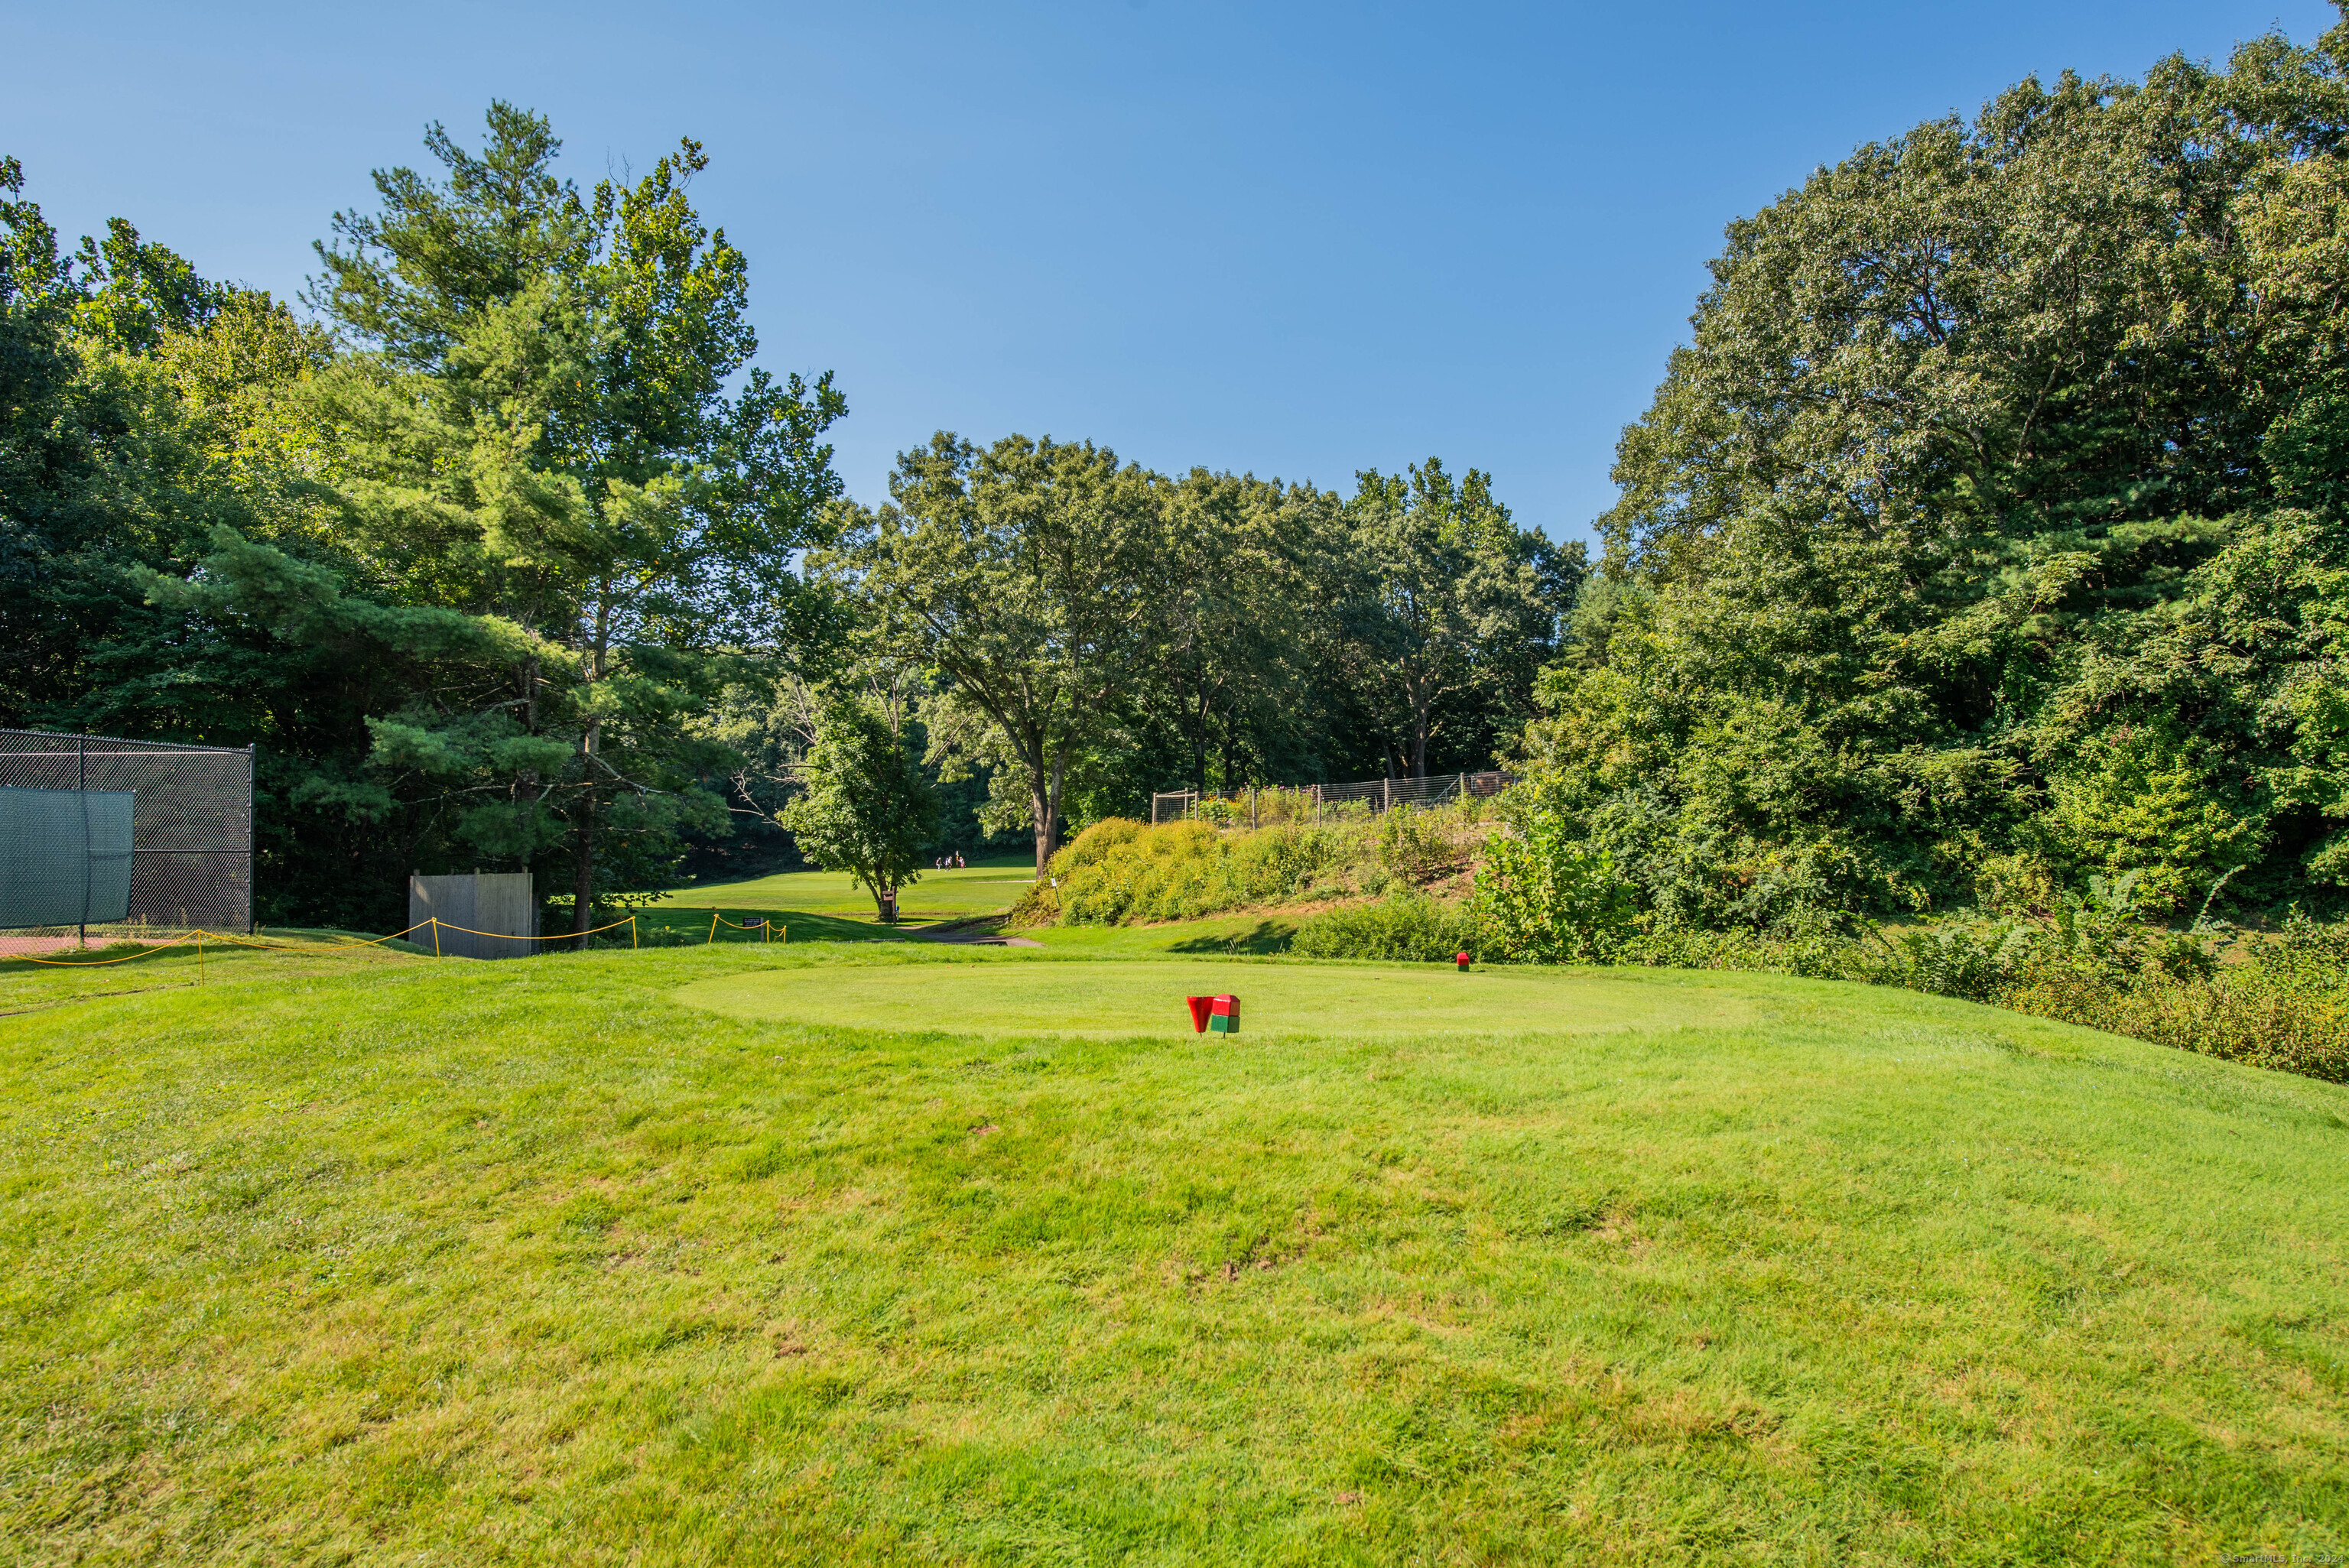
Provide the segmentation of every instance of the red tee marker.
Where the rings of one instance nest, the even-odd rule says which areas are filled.
[[[1212,1008],[1207,1022],[1211,1032],[1232,1034],[1238,1031],[1237,997],[1230,995],[1219,995],[1212,999]]]
[[[1213,998],[1203,996],[1186,996],[1185,1000],[1195,1026],[1195,1032],[1205,1033],[1206,1029]]]
[[[1460,972],[1465,973],[1469,971],[1473,959],[1470,954],[1464,951],[1455,954],[1455,962]]]

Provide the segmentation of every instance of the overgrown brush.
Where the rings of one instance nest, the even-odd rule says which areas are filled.
[[[1495,841],[1478,878],[1474,910],[1484,954],[1516,962],[1606,962],[1681,968],[1744,970],[1886,985],[1981,1002],[2251,1064],[2334,1081],[2349,1081],[2349,923],[2323,926],[2295,915],[2278,939],[2239,942],[2230,932],[2201,923],[2181,933],[2141,922],[2134,874],[2091,881],[2085,894],[2060,894],[2048,913],[2024,916],[1960,918],[1889,930],[1826,910],[1804,910],[1769,928],[1707,929],[1671,923],[1653,908],[1634,917],[1632,889],[1600,849],[1568,833],[1554,814],[1528,813],[1511,836]]]
[[[2349,1082],[2349,927],[2295,919],[2277,940],[2257,944],[2238,962],[2210,965],[2151,963],[2127,977],[2052,965],[2037,967],[1995,998],[2004,1006],[2256,1066],[2339,1082]]]
[[[1153,827],[1127,819],[1108,819],[1091,826],[1051,859],[1047,878],[1030,890],[1011,911],[1018,924],[1113,924],[1195,918],[1245,905],[1296,901],[1307,893],[1319,872],[1356,858],[1356,836],[1328,829],[1281,827],[1249,832],[1221,832],[1206,822],[1179,822]]]
[[[1951,921],[1902,931],[1670,932],[1639,936],[1619,949],[1616,961],[1672,967],[1746,970],[1886,985],[1976,1001],[2251,1065],[2349,1083],[2349,924],[2321,924],[2295,916],[2278,938],[2249,940],[2230,958],[2230,934],[2209,929],[2181,933],[2123,923],[2092,903],[2038,919]]]
[[[1017,903],[1010,916],[1017,924],[1119,924],[1196,918],[1242,907],[1379,894],[1442,880],[1465,869],[1482,835],[1474,804],[1439,809],[1401,809],[1324,825],[1282,824],[1247,830],[1199,820],[1149,826],[1130,819],[1107,819],[1087,829],[1052,858],[1047,876]]]

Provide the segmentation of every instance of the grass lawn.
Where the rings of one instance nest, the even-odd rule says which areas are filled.
[[[0,966],[0,1561],[448,1563],[1055,1562],[2146,1563],[2349,1549],[2349,1091],[1943,999],[1772,976],[1657,972],[1479,972],[1247,960],[1240,921],[1144,932],[1047,934],[1043,951],[819,944],[569,954],[492,965],[385,954],[232,956],[173,954],[80,973]],[[1191,1035],[1179,998],[1208,984],[1243,997],[1237,1039]]]
[[[792,912],[870,924],[877,919],[873,897],[844,872],[799,872],[740,882],[691,884],[665,892],[648,906],[651,910],[699,911],[704,924],[713,907],[729,913]],[[917,883],[900,891],[900,912],[907,924],[998,913],[1007,909],[1033,881],[1033,856],[998,857],[957,870],[923,870]]]

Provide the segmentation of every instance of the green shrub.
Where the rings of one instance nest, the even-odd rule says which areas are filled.
[[[1475,952],[1477,936],[1475,920],[1464,911],[1447,906],[1417,892],[1406,892],[1372,903],[1346,905],[1313,916],[1301,924],[1289,950],[1303,957],[1448,963],[1458,951]]]
[[[1490,935],[1495,956],[1515,962],[1553,963],[1608,960],[1633,935],[1633,892],[1607,852],[1572,835],[1561,815],[1537,812],[1523,821],[1517,831],[1488,841],[1485,862],[1476,876],[1475,915]]]
[[[1742,927],[1722,931],[1680,928],[1638,934],[1623,940],[1610,954],[1611,963],[1687,969],[1715,969],[1881,983],[1884,959],[1848,935],[1827,928],[1786,930],[1767,934]]]

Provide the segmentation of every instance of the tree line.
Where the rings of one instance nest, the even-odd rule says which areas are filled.
[[[580,930],[597,899],[666,883],[692,855],[719,865],[784,830],[836,846],[885,818],[897,859],[985,835],[1031,835],[1040,866],[1069,821],[1145,810],[1150,792],[1477,767],[1519,733],[1576,602],[1583,558],[1513,521],[1484,474],[1429,460],[1396,476],[1363,471],[1350,494],[1209,470],[1158,475],[1092,443],[1010,436],[982,446],[946,433],[903,455],[878,505],[846,497],[824,436],[848,407],[831,375],[771,374],[749,320],[749,262],[689,200],[707,153],[688,139],[641,177],[578,187],[555,172],[560,143],[543,117],[495,103],[477,151],[431,126],[431,168],[377,170],[372,210],[333,214],[298,301],[213,281],[123,220],[69,251],[30,199],[20,162],[0,159],[0,724],[259,747],[257,906],[264,920],[376,927],[397,913],[407,871],[525,867],[570,894]],[[854,778],[892,802],[880,815],[823,781]]]
[[[1854,913],[1913,917],[1968,906],[2052,911],[2093,890],[2160,918],[2336,903],[2349,869],[2349,26],[2304,47],[2274,35],[2241,46],[2223,69],[2173,57],[2138,80],[2024,81],[1968,119],[1942,119],[1854,152],[1731,229],[1651,408],[1621,437],[1603,559],[1576,608],[1561,659],[1545,674],[1525,754],[1571,853],[1624,881],[1654,926],[1779,927]]]
[[[1973,907],[2052,911],[2086,895],[2159,917],[2338,904],[2349,858],[2349,24],[2304,46],[2269,35],[2218,67],[2172,57],[2137,80],[2025,80],[1983,108],[1865,146],[1735,223],[1649,411],[1622,433],[1599,563],[1515,521],[1485,474],[1430,460],[1338,490],[1200,468],[1159,474],[1087,440],[939,434],[901,454],[883,498],[847,497],[824,438],[847,407],[831,376],[771,376],[748,322],[748,263],[688,200],[705,153],[689,140],[640,179],[574,188],[544,119],[497,104],[478,153],[432,128],[433,171],[379,170],[371,211],[334,215],[300,302],[212,282],[123,222],[68,253],[0,161],[0,717],[55,728],[260,746],[264,917],[380,925],[408,869],[526,865],[588,906],[793,836],[882,884],[947,847],[1015,837],[1045,862],[1070,825],[1145,811],[1153,790],[1440,772],[1504,759],[1528,775],[1509,855],[1523,875],[1651,929],[1777,928]]]

